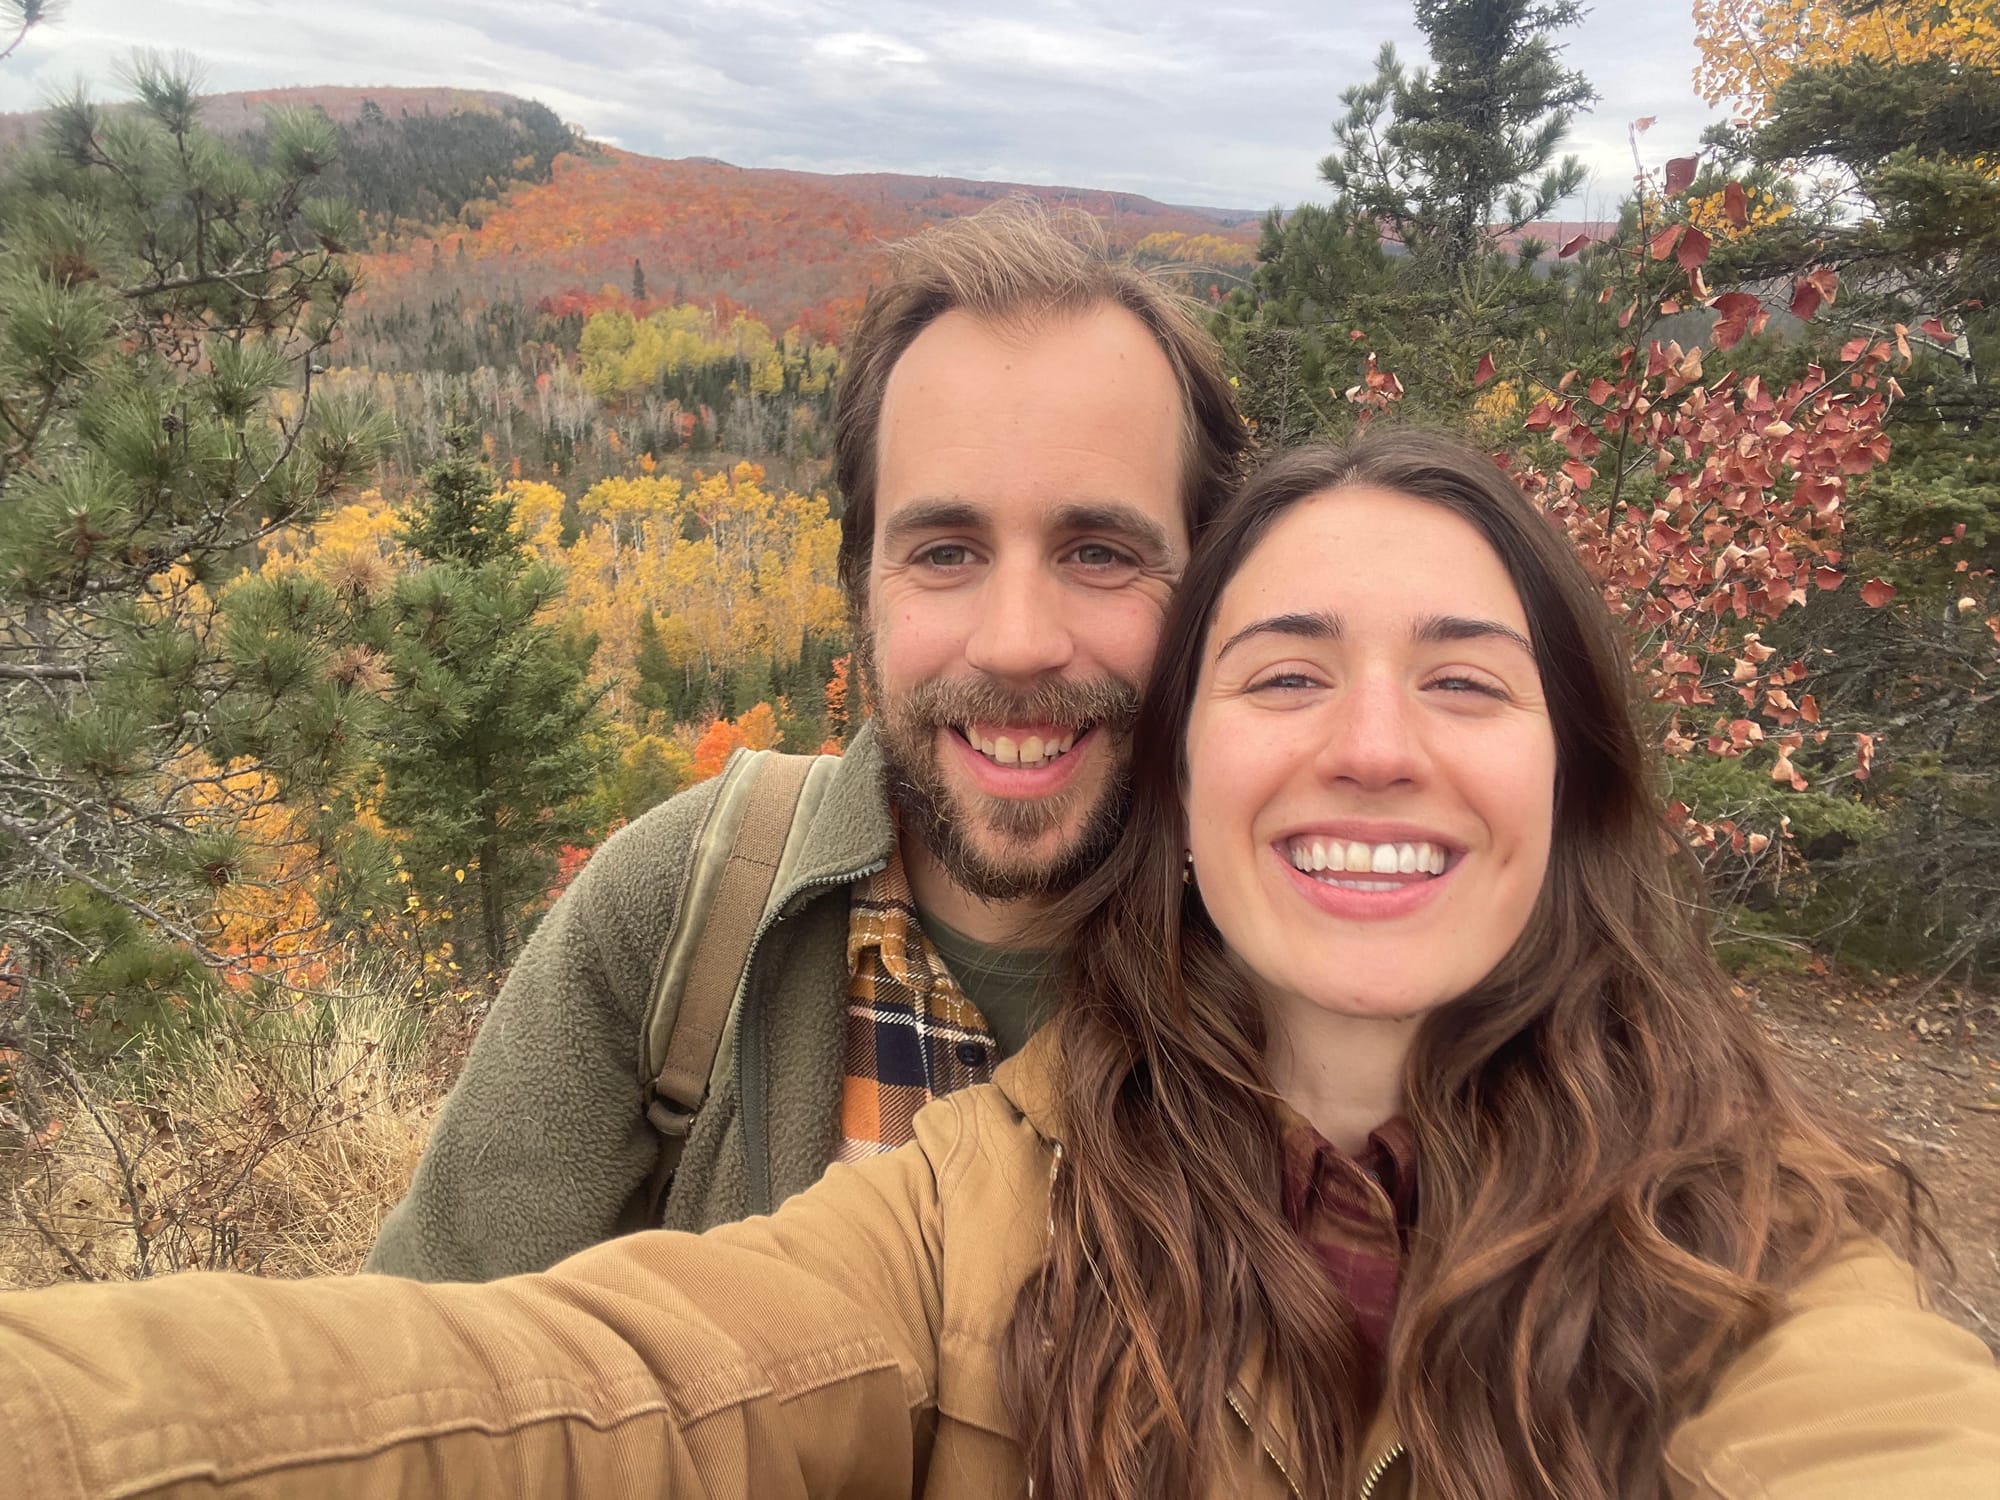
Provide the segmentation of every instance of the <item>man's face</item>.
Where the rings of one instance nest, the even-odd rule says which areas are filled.
[[[1107,850],[1123,805],[1131,724],[1168,595],[1186,562],[1188,539],[1180,504],[1184,419],[1177,383],[1164,353],[1134,314],[1110,304],[1026,326],[998,324],[955,310],[929,324],[895,365],[886,387],[878,444],[877,504],[861,655],[902,824],[968,894],[992,901],[1065,890]]]

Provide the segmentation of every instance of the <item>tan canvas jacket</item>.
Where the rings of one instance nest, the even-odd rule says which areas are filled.
[[[1045,1250],[1052,1123],[1043,1045],[1033,1044],[991,1084],[942,1100],[919,1115],[917,1144],[829,1175],[776,1213],[696,1237],[657,1231],[596,1246],[547,1273],[479,1285],[428,1285],[380,1276],[292,1283],[214,1274],[0,1296],[0,1496],[60,1500],[88,1497],[616,1497],[621,1496],[1020,1497],[1026,1482],[996,1382],[996,1350],[1017,1289]],[[2000,1492],[2000,1375],[1980,1342],[1922,1307],[1911,1271],[1879,1247],[1859,1242],[1797,1289],[1786,1318],[1727,1369],[1706,1408],[1675,1433],[1666,1456],[1674,1496],[1736,1500],[1993,1500]],[[1298,1471],[1252,1365],[1231,1395],[1241,1441],[1225,1457],[1213,1494],[1284,1500]],[[1372,1500],[1409,1500],[1412,1486],[1390,1421],[1379,1416],[1369,1440]]]

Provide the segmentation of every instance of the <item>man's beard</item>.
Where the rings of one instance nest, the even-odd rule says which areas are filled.
[[[1125,753],[1140,697],[1136,686],[1109,676],[1085,680],[1052,678],[1024,692],[985,677],[921,682],[887,700],[881,691],[865,630],[858,656],[862,679],[876,705],[878,741],[887,771],[889,799],[904,831],[917,837],[956,885],[983,901],[1008,901],[1055,896],[1070,890],[1106,857],[1118,837],[1129,794],[1129,768]],[[1072,787],[1047,798],[1019,799],[974,795],[971,802],[949,784],[940,763],[938,732],[954,733],[973,723],[1049,724],[1092,728],[1105,739],[1107,782],[1079,820],[1073,817],[1085,790]],[[1043,855],[1031,847],[1071,820],[1077,828],[1064,845]],[[999,852],[980,847],[974,824],[1004,848]],[[1023,848],[1011,858],[1004,850],[1009,843]]]

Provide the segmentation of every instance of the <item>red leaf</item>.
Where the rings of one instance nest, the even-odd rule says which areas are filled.
[[[1586,234],[1578,234],[1563,244],[1558,251],[1558,258],[1567,258],[1576,254],[1590,242],[1590,236]]]
[[[1638,303],[1636,299],[1625,308],[1618,318],[1618,327],[1622,329],[1629,326],[1638,308]]]
[[[1647,116],[1639,118],[1632,122],[1634,130],[1642,133],[1650,129],[1656,121],[1656,116]]]
[[[1830,567],[1819,567],[1814,570],[1813,579],[1817,587],[1826,591],[1836,590],[1842,586],[1845,576],[1840,570]]]
[[[1572,460],[1562,464],[1562,472],[1580,489],[1589,489],[1596,476],[1594,470],[1586,464]]]
[[[1791,313],[1802,320],[1809,320],[1816,314],[1823,300],[1819,291],[1808,282],[1801,280],[1796,286],[1790,309]]]
[[[1665,193],[1670,197],[1684,192],[1691,186],[1696,176],[1697,158],[1692,156],[1669,159],[1665,168]]]
[[[1680,243],[1680,250],[1673,255],[1683,270],[1693,270],[1708,263],[1708,236],[1690,224]]]
[[[1881,608],[1894,598],[1897,591],[1895,587],[1878,578],[1868,580],[1861,588],[1861,598],[1871,608]]]
[[[1920,331],[1938,343],[1945,344],[1952,342],[1951,338],[1940,319],[1934,317],[1924,320],[1920,325]]]
[[[1489,351],[1481,357],[1474,374],[1474,381],[1475,387],[1482,386],[1492,379],[1495,373],[1495,365],[1492,355]]]
[[[1662,260],[1671,254],[1685,230],[1685,225],[1671,225],[1654,235],[1649,244],[1649,249],[1652,259]]]
[[[1747,196],[1741,184],[1732,180],[1724,189],[1724,213],[1732,227],[1740,229],[1746,227],[1748,220]]]

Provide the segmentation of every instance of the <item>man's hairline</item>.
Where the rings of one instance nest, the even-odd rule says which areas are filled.
[[[1011,305],[989,310],[958,301],[936,312],[913,331],[883,375],[876,406],[871,457],[875,471],[870,477],[871,524],[861,597],[848,599],[848,610],[857,638],[869,621],[867,592],[872,582],[884,516],[879,481],[887,444],[883,440],[891,386],[898,368],[923,334],[954,313],[961,313],[1016,341],[1018,347],[1064,318],[1077,322],[1093,311],[1106,307],[1120,310],[1135,320],[1166,363],[1180,413],[1181,445],[1177,502],[1190,556],[1195,532],[1193,490],[1199,446],[1193,384],[1180,366],[1166,337],[1142,312],[1117,295],[1114,288],[1075,302],[1060,298],[1037,300],[1024,298]]]

